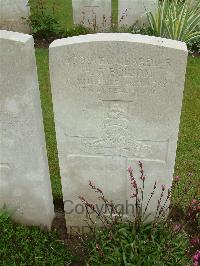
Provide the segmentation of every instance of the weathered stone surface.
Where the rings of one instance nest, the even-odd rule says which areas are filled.
[[[73,10],[73,14],[74,24],[80,24],[88,28],[90,28],[97,31],[104,31],[108,30],[111,26],[111,0],[72,0]]]
[[[13,212],[13,216],[16,220],[29,225],[38,225],[50,227],[54,214],[54,209],[50,181],[47,158],[45,143],[39,92],[33,41],[32,36],[20,33],[4,31],[0,31],[0,67],[1,71],[0,82],[0,175],[0,209],[5,205]]]
[[[50,47],[50,68],[53,100],[58,149],[67,224],[71,226],[79,226],[84,225],[85,212],[81,214],[82,210],[78,196],[82,195],[94,203],[100,203],[95,200],[96,196],[88,187],[89,179],[103,190],[107,198],[111,199],[117,204],[123,204],[126,211],[126,200],[133,204],[134,200],[130,200],[130,188],[127,169],[130,164],[133,168],[135,176],[140,184],[140,174],[138,164],[139,159],[143,163],[146,177],[144,196],[144,200],[146,204],[156,180],[158,186],[154,199],[150,202],[148,212],[155,214],[158,200],[161,190],[161,185],[165,185],[167,190],[172,184],[181,109],[187,56],[187,51],[185,43],[160,38],[122,33],[102,34],[81,36],[58,40],[53,42]],[[131,207],[129,207],[126,214],[130,215]]]
[[[157,0],[119,0],[118,5],[118,25],[128,27],[133,25],[136,23],[138,23],[140,25],[147,23],[147,19],[146,12],[153,12],[156,10],[157,6]]]
[[[22,17],[28,17],[30,12],[30,9],[28,5],[28,0],[0,0],[0,29],[5,30],[10,30],[18,32],[29,33],[30,29],[28,25],[22,19]]]

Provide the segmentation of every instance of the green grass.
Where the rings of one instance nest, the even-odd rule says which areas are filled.
[[[176,162],[176,174],[181,176],[183,184],[187,180],[192,181],[192,188],[191,193],[187,193],[184,197],[185,201],[189,201],[197,190],[197,185],[200,180],[200,142],[199,138],[200,126],[200,77],[199,73],[200,65],[200,58],[189,56],[188,61],[184,96],[179,138]],[[48,68],[48,49],[36,49],[36,54],[40,87],[42,105],[46,138],[49,163],[52,185],[54,198],[59,198],[62,196],[59,172],[57,152],[54,125],[51,96]]]
[[[58,20],[60,24],[63,29],[70,28],[73,26],[73,18],[72,5],[72,1],[70,0],[57,0],[56,2],[54,1],[56,0],[48,0],[48,1],[50,5],[54,2],[55,2],[56,3],[55,8],[55,15]]]
[[[189,56],[188,60],[185,86],[181,119],[179,137],[176,160],[175,173],[180,176],[182,180],[181,183],[183,186],[185,182],[191,181],[191,188],[190,192],[183,195],[184,201],[188,201],[192,198],[195,193],[198,193],[198,197],[200,197],[200,194],[198,190],[200,186],[200,77],[199,73],[200,65],[200,57],[193,57]]]
[[[62,196],[60,176],[58,162],[58,156],[56,139],[54,121],[53,112],[53,108],[51,95],[49,75],[48,60],[48,49],[36,49],[36,56],[38,72],[38,76],[40,88],[41,102],[42,106],[43,118],[45,133],[48,157],[52,188],[53,192],[54,199],[57,198],[61,198]]]
[[[50,232],[46,232],[42,231],[38,228],[34,227],[31,228],[14,224],[6,213],[0,211],[0,266],[7,266],[38,265],[53,265],[60,266],[69,265],[74,259],[68,252],[66,248],[62,242],[58,240],[56,233],[52,231]]]
[[[116,0],[112,0],[112,19],[114,24],[116,25],[118,22],[118,1]]]

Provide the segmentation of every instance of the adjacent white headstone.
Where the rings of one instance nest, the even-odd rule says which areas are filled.
[[[118,5],[118,26],[122,26],[127,27],[132,26],[136,23],[140,25],[141,25],[147,22],[147,17],[146,12],[155,12],[155,11],[157,7],[157,0],[119,0]]]
[[[125,215],[130,215],[132,209],[126,202],[134,202],[130,198],[130,187],[127,169],[130,164],[133,168],[135,177],[139,180],[140,174],[138,164],[139,159],[143,163],[146,177],[144,196],[147,203],[156,179],[158,188],[153,199],[150,203],[148,212],[155,214],[162,184],[166,186],[166,190],[171,186],[174,167],[181,109],[187,58],[187,49],[184,43],[176,41],[153,37],[123,33],[104,33],[100,34],[81,36],[54,41],[50,46],[50,68],[53,100],[59,159],[62,181],[63,194],[65,205],[67,226],[84,226],[85,213],[80,205],[79,195],[83,196],[90,202],[100,204],[96,199],[95,193],[90,190],[88,185],[89,179],[104,191],[107,198],[112,199],[114,203],[124,205]]]
[[[111,0],[72,0],[73,10],[73,14],[74,24],[81,25],[96,31],[104,31],[110,29],[111,25]]]
[[[0,0],[0,29],[21,32],[25,33],[29,33],[30,32],[30,28],[29,27],[22,18],[23,17],[28,17],[30,12],[30,9],[28,5],[28,0]]]
[[[50,181],[47,158],[42,117],[37,75],[33,40],[32,36],[20,33],[4,31],[0,31],[0,67],[1,71],[0,82],[0,209],[5,205],[13,214],[13,216],[16,220],[29,225],[38,225],[50,227],[54,214],[54,209]]]

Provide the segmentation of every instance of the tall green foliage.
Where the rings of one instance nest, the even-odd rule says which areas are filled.
[[[184,1],[176,0],[170,1],[172,0],[163,0],[158,3],[158,7],[156,13],[148,12],[147,15],[151,30],[155,36],[157,36],[183,41],[187,43],[195,39],[200,39],[200,0],[195,1],[189,0]]]

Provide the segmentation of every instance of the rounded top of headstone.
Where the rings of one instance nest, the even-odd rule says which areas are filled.
[[[82,35],[71,37],[56,40],[51,43],[50,48],[74,44],[76,44],[94,42],[101,42],[99,41],[106,42],[106,41],[113,42],[126,42],[137,43],[153,45],[158,46],[175,49],[179,50],[183,50],[187,52],[187,47],[185,43],[184,42],[168,39],[152,36],[142,35],[138,34],[124,33],[99,33],[95,34],[92,34]]]
[[[0,30],[0,39],[5,39],[18,42],[25,43],[31,39],[32,39],[34,38],[30,35],[22,33],[10,31],[2,30]]]

